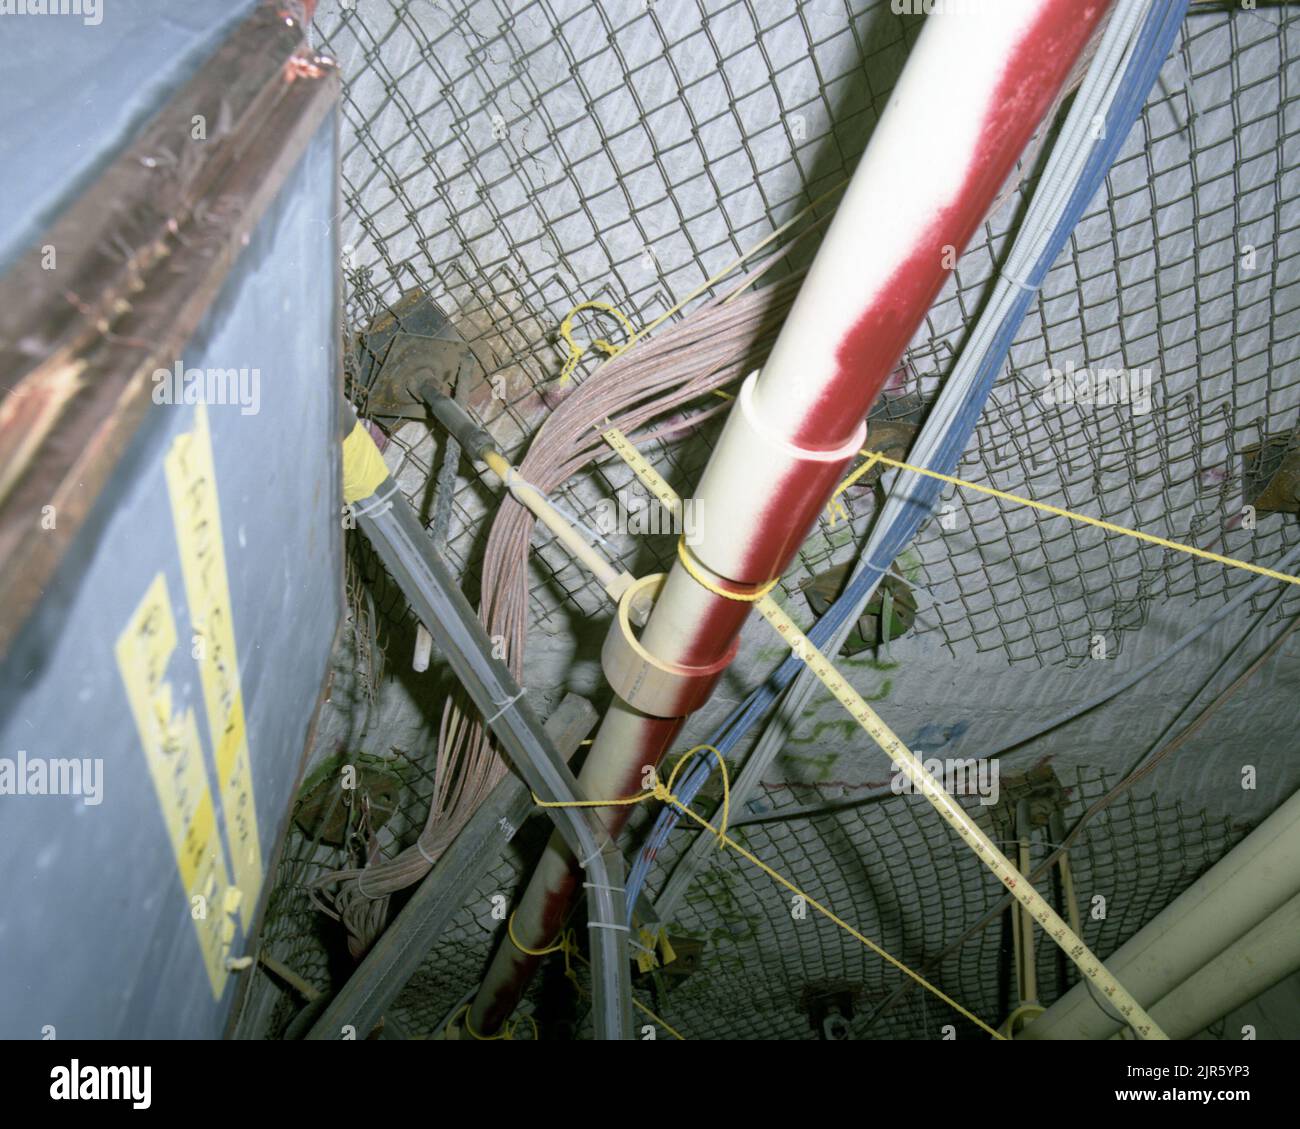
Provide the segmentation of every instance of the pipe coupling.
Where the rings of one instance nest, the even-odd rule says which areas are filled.
[[[656,599],[666,579],[666,573],[655,573],[638,579],[621,595],[617,611],[602,649],[602,666],[606,679],[619,698],[643,714],[663,718],[685,717],[705,703],[722,673],[735,657],[740,641],[737,637],[722,658],[706,666],[687,666],[659,660],[643,647],[633,631],[632,616],[634,609],[639,612]]]

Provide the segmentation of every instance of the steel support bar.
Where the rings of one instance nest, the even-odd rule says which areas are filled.
[[[420,620],[425,624],[451,668],[485,718],[485,722],[531,791],[545,801],[569,803],[584,797],[574,777],[548,737],[506,665],[493,656],[489,637],[394,481],[386,476],[372,495],[355,503],[356,520]],[[594,1024],[597,1039],[631,1039],[631,994],[622,860],[601,823],[584,808],[554,808],[548,810],[564,843],[587,871]]]
[[[337,1039],[346,1024],[361,1034],[373,1030],[458,911],[465,905],[475,888],[526,818],[536,810],[527,786],[512,774],[501,781],[444,853],[306,1035],[311,1040]],[[567,695],[543,727],[559,754],[568,761],[595,725],[599,716],[590,702],[576,694]]]

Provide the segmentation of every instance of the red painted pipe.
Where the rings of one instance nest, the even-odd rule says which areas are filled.
[[[693,551],[708,578],[723,588],[743,592],[784,572],[861,442],[864,418],[941,287],[1108,7],[1106,0],[1002,0],[930,16],[762,374],[747,381],[694,496],[703,536]],[[678,564],[671,571],[640,640],[662,662],[706,667],[726,657],[749,613],[750,605],[713,595]],[[641,790],[644,766],[657,765],[686,719],[650,717],[616,699],[602,725],[579,780],[592,798],[632,795]],[[516,910],[513,933],[524,948],[541,949],[553,941],[565,918],[580,872],[557,835],[550,844]],[[494,1034],[511,1014],[538,962],[506,939],[498,950],[469,1015],[476,1033]],[[606,810],[605,825],[616,836],[631,809]]]

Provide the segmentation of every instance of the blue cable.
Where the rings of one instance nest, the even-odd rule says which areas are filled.
[[[978,424],[978,420],[1030,304],[1089,203],[1099,189],[1138,116],[1181,25],[1190,0],[1158,0],[1149,11],[1107,117],[1102,142],[1093,149],[1037,263],[1002,320],[978,367],[972,393],[959,411],[929,467],[953,475]],[[944,485],[936,479],[921,477],[906,500],[907,507],[884,535],[876,560],[869,561],[807,635],[818,648],[833,639],[860,602],[912,540],[933,511]],[[769,709],[805,664],[792,654],[724,720],[708,743],[725,756]],[[650,865],[681,817],[675,808],[662,809],[627,878],[628,922],[648,876]],[[689,806],[717,766],[717,755],[706,751],[678,784],[675,794]]]

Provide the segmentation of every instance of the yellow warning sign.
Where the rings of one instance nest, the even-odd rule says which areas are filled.
[[[193,633],[191,653],[198,666],[236,884],[243,910],[246,933],[260,892],[262,865],[252,778],[212,448],[206,408],[201,402],[197,407],[195,429],[176,437],[165,459],[165,469]]]
[[[159,572],[115,644],[116,659],[177,862],[214,998],[222,996],[228,976],[226,960],[233,937],[233,922],[226,912],[231,900],[231,891],[193,708],[174,714],[171,685],[166,678],[168,662],[177,645],[176,629],[164,575]]]

